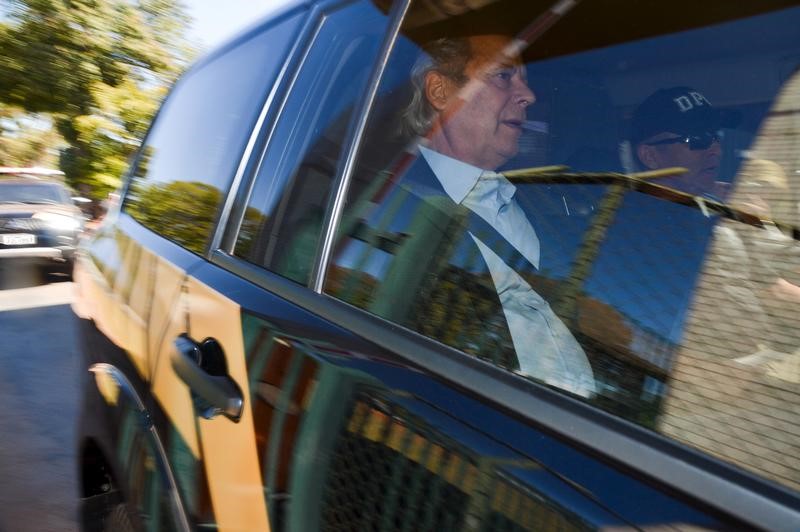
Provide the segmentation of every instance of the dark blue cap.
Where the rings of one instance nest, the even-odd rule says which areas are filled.
[[[713,107],[709,100],[701,93],[689,87],[679,86],[656,91],[641,103],[632,116],[630,137],[631,143],[636,144],[659,133],[670,132],[681,135],[698,134],[723,128],[736,128],[741,120],[741,114],[735,111],[721,110]]]

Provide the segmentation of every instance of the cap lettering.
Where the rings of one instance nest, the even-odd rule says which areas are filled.
[[[694,101],[696,105],[700,106],[705,105],[710,105],[710,103],[702,94],[693,91],[689,93]]]
[[[681,112],[686,112],[692,109],[694,106],[691,101],[687,96],[683,95],[676,98],[674,100],[678,106]]]

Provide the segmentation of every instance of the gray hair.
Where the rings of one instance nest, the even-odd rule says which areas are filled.
[[[402,113],[402,135],[407,136],[417,136],[424,135],[430,127],[435,112],[425,94],[425,78],[430,71],[437,71],[454,80],[457,84],[462,85],[466,83],[467,79],[465,72],[466,66],[472,55],[470,43],[467,37],[447,37],[434,40],[423,46],[424,53],[418,58],[411,71],[412,96],[410,102]]]

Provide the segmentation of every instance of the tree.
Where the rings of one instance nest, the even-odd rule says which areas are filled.
[[[71,185],[88,184],[90,195],[99,200],[117,186],[128,160],[138,144],[167,87],[172,84],[194,54],[185,37],[189,20],[181,3],[169,0],[10,0],[7,22],[0,24],[0,103],[16,106],[30,113],[48,113],[69,147],[62,153],[60,165]]]
[[[99,83],[90,88],[95,105],[92,112],[75,116],[61,116],[57,121],[57,127],[68,143],[68,147],[61,152],[60,166],[71,183],[88,185],[89,194],[95,199],[101,199],[118,187],[130,159],[146,131],[147,126],[166,90],[163,86],[144,88],[129,80],[114,87]]]
[[[0,166],[24,167],[35,166],[55,168],[59,163],[58,150],[65,146],[63,140],[53,127],[52,121],[48,116],[27,113],[22,109],[0,104]]]

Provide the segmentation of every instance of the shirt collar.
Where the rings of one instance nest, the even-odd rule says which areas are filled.
[[[440,153],[420,145],[419,150],[448,195],[454,202],[461,204],[467,195],[474,187],[483,172],[482,169]]]
[[[498,193],[497,191],[499,201],[504,204],[508,204],[512,199],[516,191],[516,186],[509,181],[501,174],[494,174],[499,178]]]

